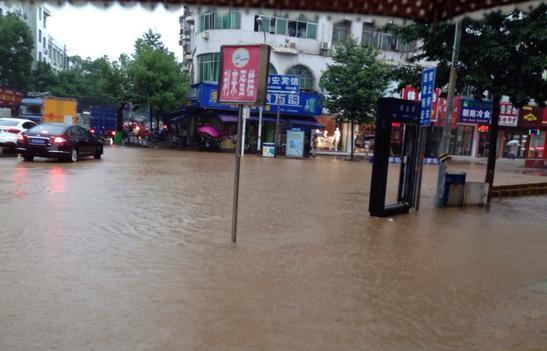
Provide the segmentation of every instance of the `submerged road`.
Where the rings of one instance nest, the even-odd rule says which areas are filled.
[[[437,210],[431,206],[437,168],[425,168],[422,207],[418,213],[383,219],[372,218],[367,214],[371,167],[368,162],[352,162],[326,157],[311,160],[263,159],[246,154],[242,163],[238,244],[230,243],[233,155],[117,147],[105,149],[104,160],[84,160],[74,164],[40,160],[30,164],[14,157],[0,157],[0,350],[235,350],[519,350],[547,350],[547,196],[495,200],[489,209],[476,207]],[[547,178],[508,171],[497,173],[497,183],[540,182]],[[468,179],[481,180],[485,170],[477,165],[467,165]],[[393,190],[396,166],[389,177]]]

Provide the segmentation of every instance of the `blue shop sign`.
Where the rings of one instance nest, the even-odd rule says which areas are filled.
[[[318,93],[301,92],[298,94],[287,94],[293,98],[280,101],[279,108],[281,114],[308,116],[317,116],[321,115],[321,98]],[[237,111],[238,107],[235,105],[230,105],[220,104],[217,102],[218,90],[217,84],[205,83],[200,83],[192,86],[192,90],[189,94],[189,98],[193,107],[202,108],[222,110]],[[268,100],[264,110],[267,113],[277,113],[278,107],[275,100],[275,95],[268,94]],[[251,112],[258,112],[258,108],[251,108]]]
[[[461,98],[461,106],[459,118],[459,122],[467,123],[490,124],[491,120],[492,110],[492,102],[471,99]]]
[[[283,95],[292,94],[300,94],[300,76],[292,75],[268,75],[267,84],[267,92],[273,94],[285,94]]]
[[[431,108],[433,100],[434,89],[435,73],[435,68],[425,68],[422,73],[421,92],[420,91],[421,99],[421,107],[420,122],[420,126],[429,126],[431,123]]]

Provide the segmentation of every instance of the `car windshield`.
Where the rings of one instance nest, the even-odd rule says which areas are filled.
[[[0,125],[3,126],[17,126],[19,123],[20,122],[12,120],[4,119],[0,119]]]
[[[41,105],[21,105],[20,108],[20,114],[23,115],[41,115]]]
[[[65,126],[55,125],[39,125],[32,128],[27,132],[30,134],[47,134],[51,135],[60,134],[64,132],[66,128]]]

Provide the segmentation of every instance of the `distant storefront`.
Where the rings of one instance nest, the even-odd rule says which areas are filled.
[[[280,101],[278,105],[270,102],[276,101],[274,96],[268,96],[268,102],[263,108],[262,143],[271,143],[275,141],[275,134],[279,109],[279,123],[281,143],[285,144],[286,130],[297,130],[304,131],[306,136],[305,145],[309,145],[309,139],[312,132],[318,129],[323,129],[323,125],[315,119],[321,115],[321,96],[316,93],[302,91],[290,101]],[[192,110],[192,129],[194,130],[204,125],[209,125],[218,130],[221,136],[221,148],[225,150],[233,149],[235,145],[235,137],[237,133],[237,106],[221,104],[217,103],[218,87],[217,83],[200,83],[192,86],[191,92],[189,97]],[[256,150],[258,133],[259,107],[253,107],[250,111],[250,116],[245,120],[246,131],[245,146],[250,150]]]

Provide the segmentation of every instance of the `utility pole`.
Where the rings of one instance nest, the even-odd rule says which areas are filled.
[[[448,153],[451,131],[451,119],[453,107],[453,100],[455,93],[457,74],[457,67],[459,55],[462,29],[462,20],[456,22],[450,73],[447,101],[446,112],[441,142],[439,148],[439,157],[443,154]],[[444,207],[443,200],[445,181],[447,166],[446,162],[439,160],[438,175],[435,199],[434,201],[436,207]]]

